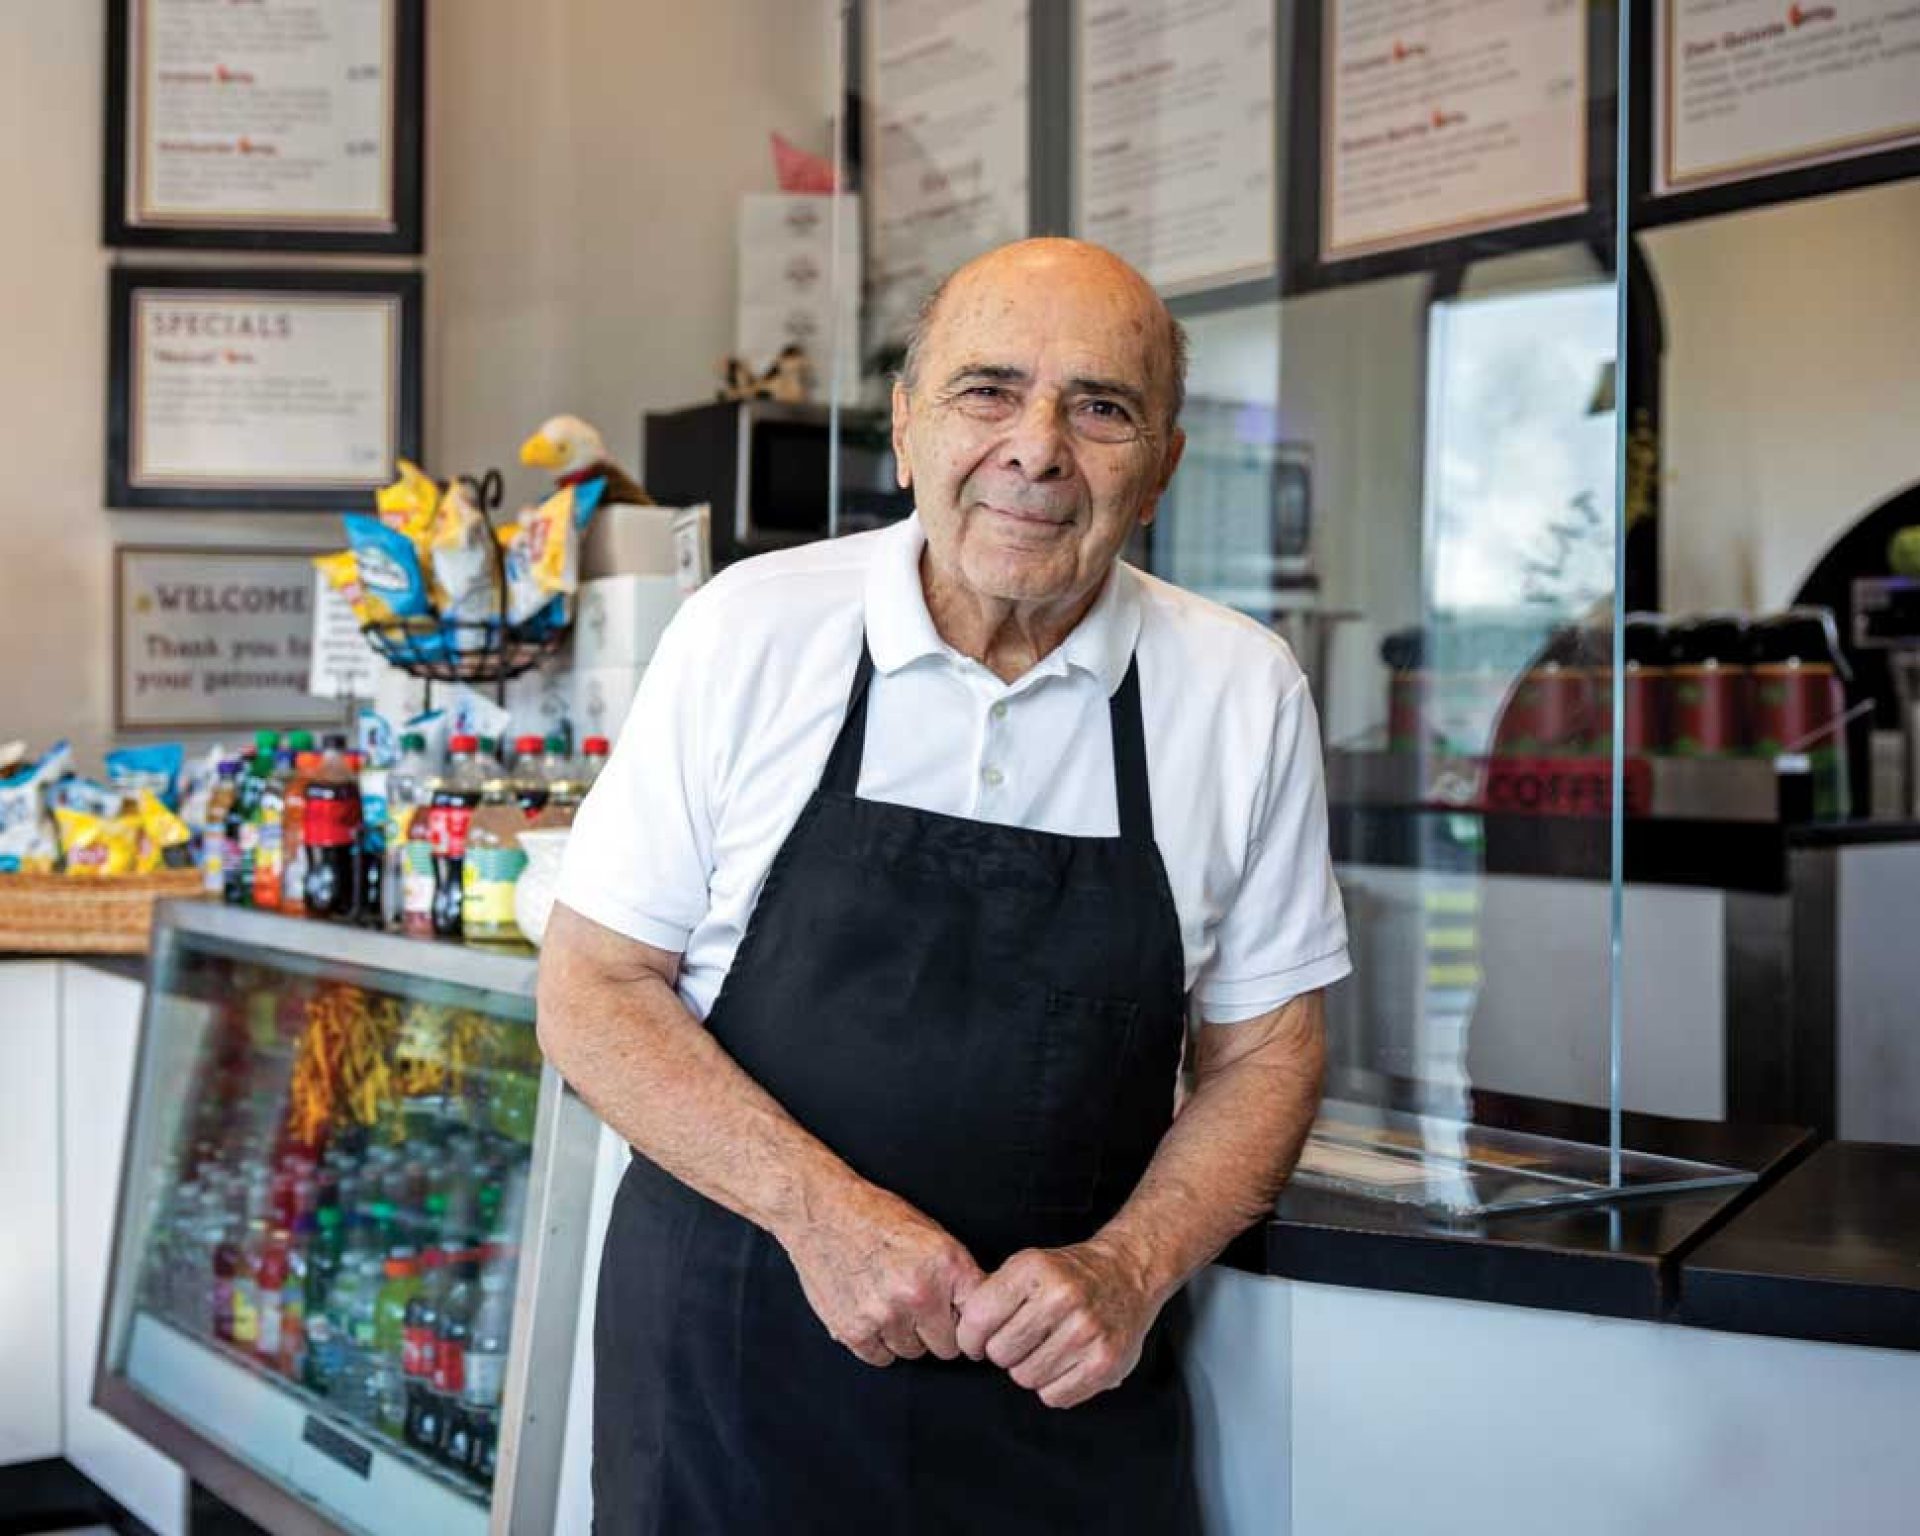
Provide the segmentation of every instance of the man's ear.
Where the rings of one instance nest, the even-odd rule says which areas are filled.
[[[891,435],[896,464],[896,479],[901,489],[910,489],[912,484],[911,464],[907,448],[907,432],[910,398],[906,385],[897,379],[893,384],[891,400]]]
[[[1183,455],[1187,440],[1184,431],[1175,427],[1171,433],[1162,470],[1152,495],[1146,502],[1138,518],[1139,527],[1149,526],[1157,515],[1159,500],[1164,494]]]
[[[1188,439],[1184,431],[1176,426],[1171,432],[1161,475],[1156,490],[1156,499],[1165,492],[1183,456]]]

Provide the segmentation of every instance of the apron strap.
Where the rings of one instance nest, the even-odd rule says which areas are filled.
[[[1154,836],[1149,780],[1136,655],[1132,660],[1122,682],[1109,701],[1116,798],[1120,835],[1126,841],[1151,844]]]
[[[863,758],[869,688],[875,666],[863,632],[861,652],[855,671],[845,716],[820,780],[821,790],[856,796]]]

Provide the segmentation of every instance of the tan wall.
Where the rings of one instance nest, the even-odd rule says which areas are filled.
[[[1908,182],[1655,231],[1646,240],[1668,323],[1665,408],[1666,474],[1662,519],[1663,591],[1670,610],[1784,606],[1823,551],[1867,510],[1920,478],[1920,183]]]
[[[771,188],[768,130],[823,148],[829,91],[823,3],[795,0],[444,0],[429,7],[427,442],[436,473],[509,464],[519,439],[549,413],[571,409],[598,422],[619,455],[636,457],[640,411],[699,400],[733,333],[733,212],[739,192]],[[107,254],[99,244],[104,5],[97,0],[6,0],[0,21],[0,187],[0,513],[0,740],[71,738],[85,761],[106,746],[111,712],[111,548],[117,542],[337,543],[336,519],[112,513],[102,510]],[[516,496],[538,493],[538,477],[516,471],[509,483]]]

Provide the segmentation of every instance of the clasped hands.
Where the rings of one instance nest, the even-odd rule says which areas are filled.
[[[990,1361],[1052,1408],[1071,1408],[1121,1383],[1138,1363],[1145,1335],[1163,1302],[1122,1246],[1099,1236],[1065,1248],[1022,1250],[988,1276],[954,1237],[903,1200],[868,1185],[852,1208],[785,1241],[808,1301],[833,1338],[876,1368],[925,1355]]]

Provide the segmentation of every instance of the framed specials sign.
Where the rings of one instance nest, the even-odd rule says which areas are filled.
[[[312,552],[302,550],[121,546],[115,549],[114,604],[114,730],[190,731],[334,724],[342,719],[345,707],[338,699],[313,697],[308,691],[314,631]]]
[[[112,273],[107,458],[110,507],[343,511],[361,504],[391,477],[396,457],[421,457],[420,277],[414,273],[174,271],[119,268]]]
[[[1920,175],[1920,7],[1907,0],[1865,0],[1845,5],[1765,0],[1657,0],[1644,12],[1636,10],[1632,78],[1636,222],[1656,225]]]
[[[1613,48],[1612,11],[1568,0],[1469,0],[1438,7],[1425,0],[1317,0],[1293,8],[1291,140],[1299,149],[1288,195],[1286,288],[1295,292],[1592,237],[1612,196],[1614,143],[1594,96]]]
[[[272,0],[272,4],[206,0],[109,0],[104,231],[108,245],[413,253],[421,251],[424,71],[423,0]]]

